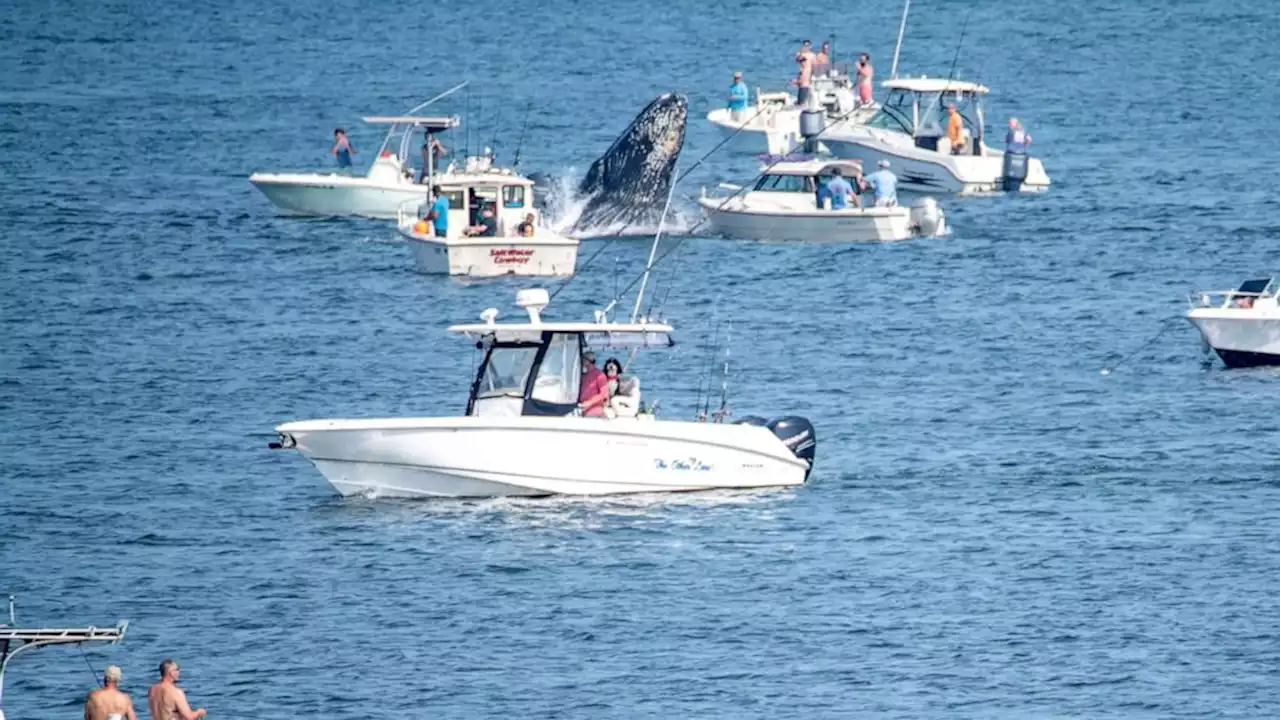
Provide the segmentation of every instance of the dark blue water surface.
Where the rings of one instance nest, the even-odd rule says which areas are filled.
[[[1187,293],[1277,271],[1280,9],[1270,0],[1217,3],[1093,0],[1072,3],[916,2],[902,58],[904,72],[947,75],[967,19],[956,73],[992,86],[990,122],[1023,117],[1055,185],[1046,197],[943,201],[954,235],[890,245],[760,244],[693,236],[656,273],[680,346],[641,358],[646,393],[672,417],[692,414],[711,331],[730,341],[730,404],[738,414],[809,416],[820,433],[817,467],[807,487],[783,491],[591,500],[452,502],[341,501],[301,457],[266,450],[275,423],[300,418],[458,413],[474,352],[442,329],[494,305],[510,318],[517,281],[467,282],[418,275],[389,222],[283,219],[246,181],[251,171],[328,167],[332,128],[347,125],[365,164],[381,138],[357,118],[395,112],[470,78],[472,145],[493,143],[509,161],[531,102],[523,166],[579,174],[655,93],[677,89],[693,96],[686,166],[718,141],[701,116],[719,104],[735,68],[753,84],[781,85],[796,42],[835,31],[838,50],[869,50],[886,75],[901,6],[889,2],[808,8],[785,2],[286,3],[20,2],[0,17],[0,337],[0,591],[18,594],[20,621],[49,625],[133,622],[123,645],[86,650],[92,666],[122,665],[126,689],[141,699],[161,657],[178,657],[190,697],[217,718],[405,718],[1277,717],[1280,713],[1280,523],[1275,370],[1225,371],[1180,318]],[[10,670],[4,708],[10,719],[74,717],[92,678],[77,650],[60,648],[20,657]],[[609,245],[547,311],[556,318],[585,317],[637,273],[650,249],[645,238]],[[718,153],[695,171],[676,199],[687,215],[700,185],[750,179],[751,158]],[[1169,330],[1110,377],[1098,372],[1155,335],[1170,317]]]

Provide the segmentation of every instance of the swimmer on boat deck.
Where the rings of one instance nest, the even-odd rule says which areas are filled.
[[[119,666],[112,665],[107,667],[104,673],[103,687],[91,691],[87,696],[84,712],[84,720],[137,720],[132,701],[127,694],[119,690],[118,685],[122,676]]]
[[[811,101],[811,86],[815,56],[811,49],[811,41],[805,40],[802,45],[801,49],[796,55],[796,61],[799,67],[797,76],[791,83],[797,86],[796,106],[802,109],[809,108]]]
[[[874,71],[869,54],[864,53],[860,57],[856,68],[858,99],[860,104],[865,105],[871,104],[873,100],[873,79]]]
[[[830,74],[831,70],[830,47],[830,42],[824,42],[814,59],[814,73],[820,77],[824,77]]]
[[[340,170],[347,171],[352,167],[352,155],[356,153],[355,149],[352,147],[344,129],[338,128],[334,130],[334,143],[330,153],[336,157],[338,166]]]
[[[149,691],[149,707],[152,720],[199,720],[207,715],[207,710],[203,708],[192,711],[189,705],[184,691],[176,685],[180,677],[180,670],[176,662],[166,658],[160,665],[161,678]]]

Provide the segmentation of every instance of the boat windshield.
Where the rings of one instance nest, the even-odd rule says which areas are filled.
[[[573,404],[578,401],[580,379],[582,374],[579,356],[580,342],[577,334],[556,333],[552,337],[538,370],[531,396],[534,400],[561,405]]]
[[[780,174],[766,174],[760,178],[754,189],[758,191],[779,192],[814,192],[813,179],[807,176]]]
[[[912,135],[912,109],[909,104],[906,108],[894,107],[886,104],[865,124],[869,127]]]
[[[523,397],[525,385],[539,347],[536,343],[535,344],[503,345],[493,347],[486,360],[484,373],[481,377],[476,397],[481,398],[511,395]]]

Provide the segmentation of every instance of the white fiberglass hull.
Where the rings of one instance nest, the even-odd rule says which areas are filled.
[[[1219,356],[1229,368],[1280,364],[1280,314],[1273,310],[1260,310],[1233,308],[1198,308],[1189,312],[1188,319],[1199,330],[1205,341]]]
[[[864,168],[875,169],[881,160],[889,161],[891,171],[897,176],[899,192],[927,195],[949,194],[982,195],[1002,192],[1003,184],[1004,160],[1002,151],[986,148],[983,155],[953,155],[915,146],[912,138],[908,135],[871,128],[862,127],[836,130],[823,136],[823,144],[837,157],[862,161]],[[1020,192],[1034,193],[1047,191],[1051,182],[1038,158],[1028,158],[1027,176],[1020,188]]]
[[[372,181],[364,177],[333,174],[276,174],[258,173],[250,176],[250,182],[284,213],[294,215],[326,217],[343,216],[357,216],[378,219],[396,219],[398,210],[409,201],[426,202],[429,190],[427,186],[414,184],[408,181],[392,183]]]
[[[732,204],[724,205],[724,198],[704,197],[699,202],[715,232],[731,237],[748,239],[782,241],[878,242],[902,240],[917,236],[919,232],[913,224],[910,209],[906,207],[850,209],[840,210],[814,210],[806,212],[771,210],[745,210]]]
[[[569,276],[574,273],[579,245],[577,240],[558,236],[526,238],[522,237],[468,237],[438,238],[413,232],[411,228],[401,226],[398,231],[406,239],[414,258],[415,270],[425,274],[441,274],[472,277],[491,277],[511,275],[526,276]]]
[[[726,108],[719,108],[708,113],[707,120],[716,128],[723,139],[730,139],[728,147],[738,152],[784,154],[803,141],[800,132],[800,108],[792,105],[758,112],[758,107],[749,107],[742,111],[739,120],[733,120],[732,111]],[[855,111],[842,120],[840,124],[859,125],[873,117],[879,105],[870,105]],[[774,145],[770,143],[770,134],[777,138]]]
[[[633,419],[522,416],[509,418],[476,417],[306,421],[284,424],[276,428],[343,495],[362,494],[383,497],[470,497],[621,494],[801,485],[805,480],[808,467],[766,428],[760,426]]]

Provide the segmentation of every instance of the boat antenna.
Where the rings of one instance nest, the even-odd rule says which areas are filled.
[[[520,156],[524,139],[528,124],[529,117],[532,105],[532,101],[526,105],[526,110],[519,138],[514,157],[513,165],[512,169],[514,170],[518,168],[520,161]]]
[[[715,322],[713,335],[708,341],[704,342],[704,349],[706,353],[706,363],[699,375],[695,405],[698,421],[705,422],[708,416],[711,390],[711,376],[715,361],[715,350],[718,345],[718,337],[720,330],[720,322],[718,314],[718,297],[714,308]]]
[[[466,158],[470,156],[469,150],[470,146],[471,127],[472,123],[468,122],[464,134],[464,145],[463,156],[464,164]],[[466,106],[466,114],[468,118],[472,117],[471,111],[472,101],[472,93],[469,85],[467,89]]]
[[[638,318],[648,279],[654,263],[657,250],[666,222],[677,182],[673,181],[670,186],[664,207],[645,268],[637,295],[630,322],[635,323]]]
[[[469,82],[465,81],[450,89],[433,97],[426,101],[412,108],[404,114],[411,115],[424,108],[446,97],[463,88],[468,86]]]
[[[14,595],[8,595],[8,610],[9,624],[12,626],[16,626],[16,612],[15,603],[16,599]]]
[[[719,409],[714,416],[716,422],[723,422],[724,418],[730,414],[727,405],[727,382],[729,370],[731,323],[729,323],[726,328],[725,352],[722,370],[721,404]]]
[[[893,57],[890,77],[895,80],[898,76],[897,72],[900,52],[904,36],[910,4],[910,0],[906,0],[903,11]]]

